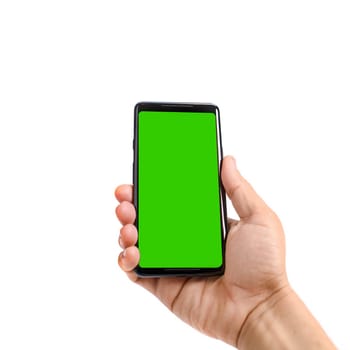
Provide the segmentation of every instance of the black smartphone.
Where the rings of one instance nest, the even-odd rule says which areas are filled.
[[[134,113],[134,163],[133,167],[134,201],[137,215],[135,224],[138,230],[138,246],[140,253],[140,261],[135,270],[138,275],[143,277],[215,275],[224,274],[224,245],[227,227],[225,196],[220,178],[222,153],[219,108],[212,104],[142,102],[135,105]]]

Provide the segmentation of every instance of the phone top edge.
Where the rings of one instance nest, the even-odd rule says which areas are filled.
[[[212,103],[185,102],[159,102],[144,101],[136,103],[134,110],[136,115],[141,111],[184,111],[205,112],[211,112],[219,114],[219,110],[218,106]]]

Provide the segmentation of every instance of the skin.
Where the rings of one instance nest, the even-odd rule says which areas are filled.
[[[204,278],[139,278],[133,271],[139,260],[140,254],[135,244],[137,240],[137,229],[133,224],[137,216],[132,201],[132,185],[122,185],[116,188],[115,195],[120,204],[116,207],[116,214],[122,225],[120,232],[119,243],[123,250],[118,259],[119,265],[132,281],[142,286],[156,296],[174,313],[184,321],[205,334],[222,340],[241,349],[335,349],[319,325],[289,285],[285,268],[285,243],[282,225],[276,215],[256,193],[252,187],[241,175],[237,169],[235,160],[231,157],[225,157],[222,166],[222,183],[240,219],[239,221],[229,219],[229,231],[226,243],[226,267],[224,276]]]

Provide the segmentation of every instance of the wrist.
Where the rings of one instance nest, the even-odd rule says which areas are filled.
[[[282,287],[271,294],[265,299],[256,306],[247,316],[242,326],[237,338],[237,347],[240,349],[250,349],[259,337],[262,328],[268,327],[270,322],[273,320],[275,311],[285,299],[292,299],[294,292],[288,283],[286,286]]]
[[[284,349],[335,350],[334,346],[321,327],[298,296],[289,285],[288,285],[272,294],[251,311],[243,325],[237,342],[239,349],[243,350],[258,349],[267,349],[271,350]]]

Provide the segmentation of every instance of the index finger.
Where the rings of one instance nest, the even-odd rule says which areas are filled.
[[[120,202],[127,201],[131,203],[132,203],[133,197],[133,186],[131,185],[119,185],[115,190],[115,195],[116,199]]]

